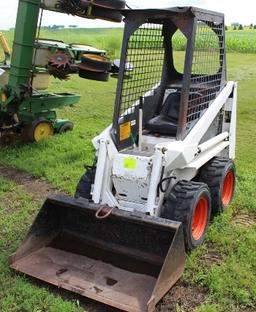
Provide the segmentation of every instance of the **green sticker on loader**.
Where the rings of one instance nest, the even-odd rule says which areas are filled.
[[[137,168],[137,160],[133,158],[125,158],[123,162],[123,165],[125,169],[134,170]]]

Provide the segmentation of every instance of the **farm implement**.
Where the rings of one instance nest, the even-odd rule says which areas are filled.
[[[154,311],[157,304],[182,275],[185,264],[185,252],[195,249],[204,241],[211,217],[226,210],[233,197],[236,179],[234,161],[235,156],[237,87],[236,83],[226,80],[225,22],[222,14],[191,7],[135,10],[121,10],[125,25],[113,120],[112,124],[92,140],[96,151],[95,162],[84,174],[78,184],[74,198],[62,196],[51,197],[46,200],[21,247],[10,258],[10,266],[15,270],[92,299],[125,311]],[[173,53],[173,40],[176,34],[185,36],[186,44],[186,53]],[[72,1],[72,4],[85,5],[86,1]],[[133,64],[134,70],[131,76],[128,64]]]
[[[70,121],[58,119],[55,109],[65,106],[72,106],[79,102],[80,95],[68,92],[52,93],[43,90],[48,89],[50,75],[57,79],[64,80],[68,79],[70,74],[79,74],[80,78],[107,81],[112,68],[112,62],[105,56],[106,51],[97,49],[79,44],[68,45],[61,41],[43,40],[39,38],[43,9],[57,11],[63,13],[71,13],[75,15],[81,15],[77,5],[71,11],[71,1],[61,1],[19,0],[12,53],[4,36],[0,32],[0,43],[6,56],[0,67],[0,143],[7,144],[19,138],[25,141],[40,141],[47,138],[55,133],[62,133],[73,129],[73,125]],[[90,18],[97,17],[119,22],[121,14],[113,5],[105,7],[108,1],[104,1],[104,6],[100,5],[102,1],[98,1],[90,7]],[[119,9],[125,6],[125,1],[116,1]],[[85,12],[86,1],[83,1],[82,11]],[[83,17],[89,17],[89,13]]]

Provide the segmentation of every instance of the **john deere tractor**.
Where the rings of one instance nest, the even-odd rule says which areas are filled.
[[[43,10],[49,10],[76,15],[86,18],[100,18],[120,23],[123,17],[119,10],[125,8],[125,1],[119,0],[115,1],[99,0],[93,3],[86,1],[44,0],[19,0],[19,2],[10,67],[5,61],[10,57],[11,52],[4,37],[0,34],[0,42],[4,50],[6,57],[0,72],[0,143],[8,143],[19,138],[28,141],[39,141],[57,133],[64,132],[73,128],[73,124],[67,120],[61,120],[57,118],[56,109],[60,107],[73,105],[79,102],[81,96],[66,91],[59,93],[42,92],[41,89],[47,89],[47,82],[49,75],[62,80],[68,79],[69,74],[78,73],[81,78],[107,81],[113,64],[104,56],[105,51],[96,50],[86,47],[84,56],[82,45],[69,46],[61,42],[51,42],[44,40],[39,40],[39,36]]]

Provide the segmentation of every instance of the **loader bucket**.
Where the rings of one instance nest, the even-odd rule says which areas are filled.
[[[98,220],[94,215],[100,207],[85,200],[79,200],[63,196],[55,196],[47,199],[35,220],[24,242],[17,252],[10,257],[10,266],[15,270],[94,300],[127,311],[154,311],[156,304],[168,291],[181,276],[184,270],[185,256],[183,234],[181,223],[115,209],[109,217],[103,220]]]

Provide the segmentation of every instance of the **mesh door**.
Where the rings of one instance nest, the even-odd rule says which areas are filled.
[[[224,39],[223,24],[215,24],[211,22],[201,21],[197,21],[197,28],[195,40],[195,47],[193,55],[192,67],[187,114],[187,129],[191,129],[192,127],[198,120],[216,97],[221,88],[224,62]]]
[[[127,52],[126,55],[126,62],[127,66],[124,75],[119,115],[123,115],[126,111],[130,113],[137,104],[140,97],[146,94],[150,95],[159,84],[161,80],[165,54],[164,47],[164,38],[162,32],[163,25],[159,24],[145,23],[138,29],[137,29],[129,39]],[[131,75],[129,65],[133,66],[134,70]]]

